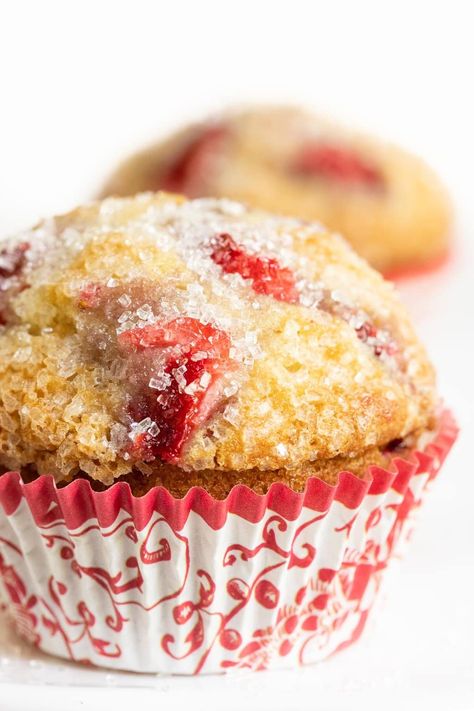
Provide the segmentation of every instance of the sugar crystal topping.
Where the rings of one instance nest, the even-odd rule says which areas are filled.
[[[59,278],[63,269],[85,250],[118,233],[122,244],[136,255],[124,274],[117,273],[106,250],[92,260],[90,278],[70,279],[63,289],[76,299],[79,309],[78,330],[83,339],[85,357],[93,358],[125,383],[125,415],[118,424],[128,433],[125,441],[121,428],[116,428],[110,443],[134,459],[178,462],[191,435],[218,412],[230,426],[240,426],[239,392],[255,362],[263,357],[260,312],[268,307],[269,300],[305,309],[315,321],[333,317],[354,332],[362,348],[368,348],[374,357],[385,364],[394,379],[407,377],[404,356],[391,329],[375,323],[366,310],[354,303],[352,294],[328,282],[329,269],[317,279],[309,258],[294,245],[321,232],[319,226],[292,219],[251,212],[241,205],[228,200],[202,199],[180,203],[172,199],[154,200],[146,194],[134,198],[135,209],[127,211],[131,201],[108,199],[99,206],[95,225],[79,220],[62,230],[51,222],[24,236],[0,256],[0,281],[17,277],[18,264],[28,276],[28,284],[49,283]],[[180,268],[169,267],[164,277],[152,271],[156,252],[179,260]],[[286,442],[279,442],[275,449],[277,457],[285,458],[289,452]],[[19,361],[27,356],[26,350],[20,349],[16,356]],[[354,377],[357,384],[364,381],[363,370]],[[336,369],[326,385],[334,381]],[[34,244],[34,249],[20,246]]]

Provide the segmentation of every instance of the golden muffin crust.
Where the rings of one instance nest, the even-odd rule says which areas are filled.
[[[349,471],[360,478],[367,478],[371,465],[394,471],[393,460],[396,456],[411,460],[420,440],[433,438],[433,431],[429,428],[415,432],[403,440],[395,440],[386,448],[371,447],[364,452],[352,457],[339,456],[332,459],[307,462],[296,469],[261,470],[255,469],[240,471],[222,471],[218,470],[186,471],[174,466],[164,464],[159,466],[141,465],[141,470],[136,470],[122,479],[130,485],[133,495],[138,496],[145,495],[153,486],[164,486],[174,497],[183,498],[191,487],[198,486],[202,487],[217,500],[226,498],[234,486],[243,484],[259,494],[267,493],[272,484],[276,482],[284,484],[297,492],[303,492],[309,477],[316,477],[333,486],[337,484],[340,472]],[[100,490],[105,487],[96,481],[91,480],[92,487]],[[436,419],[431,425],[435,427]]]
[[[338,237],[313,224],[256,211],[227,200],[205,199],[190,201],[163,193],[139,195],[133,199],[108,199],[46,222],[6,243],[0,253],[0,427],[0,465],[5,468],[32,467],[39,473],[52,473],[59,482],[82,472],[107,485],[118,477],[142,470],[144,476],[163,475],[163,464],[185,479],[191,471],[250,472],[307,471],[312,463],[323,472],[326,460],[361,457],[428,425],[436,402],[433,370],[391,285],[385,282]]]
[[[342,233],[357,251],[375,267],[386,273],[405,267],[415,267],[439,260],[447,251],[452,211],[446,193],[436,176],[421,160],[398,148],[359,134],[300,109],[292,107],[263,107],[251,110],[230,112],[215,119],[191,126],[128,159],[109,180],[102,194],[124,196],[147,190],[170,189],[194,197],[206,196],[229,197],[269,211],[321,221],[331,229]]]

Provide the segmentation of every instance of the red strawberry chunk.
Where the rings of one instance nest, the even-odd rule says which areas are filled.
[[[185,148],[168,167],[166,171],[158,179],[155,188],[185,194],[190,197],[198,196],[199,191],[199,182],[206,177],[212,157],[219,151],[222,140],[226,134],[226,129],[218,124],[202,129],[197,135]]]
[[[295,161],[294,166],[295,171],[301,174],[309,176],[316,176],[347,184],[361,184],[373,188],[379,188],[383,186],[383,177],[379,171],[355,152],[349,149],[325,143],[317,144],[310,143],[304,146]]]
[[[119,344],[136,352],[175,346],[175,351],[166,364],[160,379],[166,382],[163,391],[147,387],[133,400],[128,413],[138,423],[149,417],[155,425],[149,431],[140,433],[133,441],[131,453],[146,462],[157,458],[169,462],[177,462],[183,447],[194,430],[205,422],[220,402],[226,373],[235,368],[235,364],[230,358],[230,337],[210,324],[202,324],[196,319],[184,317],[176,319],[164,325],[157,324],[124,332],[119,336]]]
[[[137,351],[152,348],[175,346],[183,346],[196,351],[202,350],[210,355],[227,356],[230,348],[230,339],[227,333],[215,328],[210,324],[203,324],[196,319],[187,317],[180,317],[164,325],[154,324],[140,328],[125,331],[119,335],[119,342],[123,345],[128,345]]]
[[[372,348],[374,355],[378,357],[384,354],[391,356],[396,354],[398,351],[396,344],[392,341],[380,340],[380,333],[374,325],[370,321],[365,321],[359,328],[355,329],[357,337]]]
[[[251,280],[253,289],[258,293],[269,295],[280,301],[296,304],[299,300],[299,295],[292,270],[282,267],[276,259],[247,253],[243,248],[235,242],[231,235],[224,233],[215,238],[211,255],[212,260],[221,267],[225,273],[238,273],[245,279]]]
[[[177,462],[184,445],[194,430],[206,421],[220,400],[223,385],[222,378],[228,369],[223,361],[216,359],[210,359],[194,362],[186,358],[170,360],[164,371],[171,376],[170,384],[164,392],[158,395],[155,391],[145,394],[132,404],[129,411],[134,420],[141,421],[148,416],[155,423],[158,431],[142,433],[134,440],[131,451],[136,456],[145,461],[150,461],[158,458],[168,462]],[[175,376],[176,371],[183,366],[187,367],[179,384]]]

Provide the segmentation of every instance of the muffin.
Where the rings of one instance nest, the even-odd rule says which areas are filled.
[[[342,233],[359,253],[384,274],[394,276],[438,265],[446,255],[449,245],[450,205],[445,191],[434,174],[422,161],[400,149],[354,132],[296,108],[269,107],[231,113],[185,128],[168,139],[129,158],[110,179],[102,195],[126,196],[145,190],[169,190],[183,193],[192,198],[207,196],[227,197],[278,213],[320,221],[331,229]]]
[[[323,658],[358,636],[384,566],[409,527],[407,522],[455,437],[455,427],[447,414],[439,412],[433,369],[392,288],[338,237],[311,223],[252,210],[226,199],[192,200],[164,193],[103,201],[50,220],[6,243],[0,254],[0,479],[0,590],[22,633],[51,653],[96,664],[140,671],[194,672],[286,665]]]

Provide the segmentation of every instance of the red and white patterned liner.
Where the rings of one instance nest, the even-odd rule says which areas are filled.
[[[372,466],[365,481],[343,471],[335,488],[313,477],[302,494],[275,483],[264,497],[242,485],[235,487],[225,501],[217,501],[199,487],[191,490],[182,501],[173,498],[162,486],[137,499],[126,484],[119,482],[103,493],[93,492],[85,480],[77,480],[58,491],[51,477],[43,476],[26,485],[15,472],[0,476],[0,596],[22,635],[48,653],[85,663],[130,671],[190,674],[285,667],[315,662],[350,644],[360,635],[387,564],[411,532],[413,516],[456,437],[457,428],[449,412],[443,412],[436,438],[409,461],[394,457],[393,472]]]

